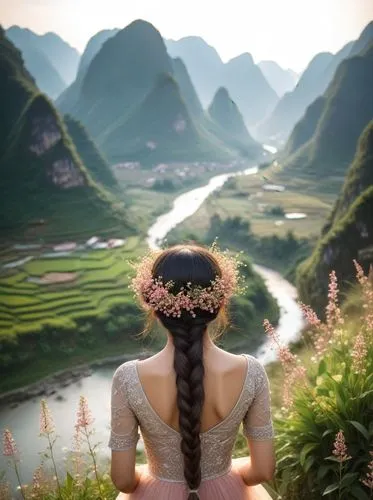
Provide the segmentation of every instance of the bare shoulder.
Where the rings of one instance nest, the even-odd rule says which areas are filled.
[[[227,373],[240,373],[245,371],[248,365],[248,362],[245,356],[231,353],[224,350],[216,347],[210,354],[207,359],[207,365],[213,367],[213,371],[217,371]]]
[[[136,361],[138,368],[142,375],[167,375],[173,372],[173,365],[174,361],[173,356],[168,355],[162,351],[160,351],[154,355],[144,359]]]

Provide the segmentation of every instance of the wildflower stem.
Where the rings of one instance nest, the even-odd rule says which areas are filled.
[[[339,482],[338,495],[338,499],[341,500],[341,488],[342,472],[342,462],[340,462],[339,467]]]
[[[25,500],[26,498],[24,490],[22,484],[19,471],[17,464],[17,463],[14,459],[13,463],[15,472],[17,477],[18,483],[20,487],[21,494],[23,499]]]
[[[97,464],[96,460],[95,453],[91,445],[89,437],[89,432],[88,432],[86,427],[84,427],[84,431],[88,446],[90,455],[91,455],[93,463],[95,475],[99,490],[100,496],[102,499],[102,495],[101,484],[97,468]]]
[[[50,457],[53,465],[54,471],[56,478],[57,488],[58,492],[58,496],[61,500],[62,499],[61,488],[60,481],[59,483],[58,473],[54,456],[53,449],[53,444],[51,441],[49,433],[47,436],[48,438],[48,446],[50,453]]]

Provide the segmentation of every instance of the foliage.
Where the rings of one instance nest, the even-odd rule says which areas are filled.
[[[89,136],[86,130],[82,124],[69,115],[65,115],[64,120],[68,131],[73,141],[78,153],[95,181],[100,183],[109,189],[118,188],[117,182],[106,160],[105,160],[95,144]]]
[[[282,206],[278,205],[274,205],[276,206],[269,207],[266,211],[267,214],[271,216],[283,217],[285,214],[285,212]]]
[[[312,343],[314,352],[313,363],[308,370],[301,366],[296,356],[283,346],[276,345],[285,371],[285,395],[292,396],[284,400],[285,406],[275,415],[277,463],[275,486],[281,497],[290,500],[306,497],[315,500],[325,496],[330,499],[347,500],[355,499],[362,500],[370,498],[373,493],[373,483],[371,479],[373,441],[373,282],[364,276],[362,268],[356,263],[357,274],[360,284],[363,304],[361,319],[350,324],[338,307],[338,287],[335,273],[331,273],[329,288],[329,300],[325,313],[325,323],[321,322],[311,308],[302,306],[311,329],[307,334],[308,342]],[[267,326],[267,330],[272,336],[272,330]],[[301,369],[304,376],[298,376]]]
[[[355,158],[349,170],[339,197],[336,203],[330,218],[311,256],[299,266],[297,273],[297,283],[301,298],[312,305],[319,312],[325,306],[327,292],[323,278],[327,274],[334,268],[341,281],[341,288],[344,292],[349,289],[353,279],[353,272],[352,259],[359,259],[367,271],[372,260],[368,251],[373,244],[373,198],[372,171],[373,126],[371,122],[361,136]]]
[[[296,264],[303,259],[310,252],[311,244],[307,239],[296,238],[290,230],[284,238],[276,235],[258,237],[251,230],[250,221],[239,216],[229,217],[223,220],[217,213],[210,218],[210,226],[206,236],[206,243],[218,236],[223,243],[227,244],[231,247],[243,250],[248,253],[259,263],[269,263],[275,267],[284,270],[288,278],[294,281],[294,275]]]

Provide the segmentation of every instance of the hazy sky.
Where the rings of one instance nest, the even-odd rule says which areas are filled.
[[[296,70],[302,70],[315,54],[322,51],[336,52],[348,41],[356,38],[368,22],[373,20],[373,0],[182,0],[0,0],[0,22],[6,28],[14,24],[29,28],[40,34],[49,31],[55,32],[82,52],[89,38],[101,29],[116,27],[122,28],[135,19],[142,18],[154,24],[164,37],[176,39],[189,35],[199,35],[216,48],[224,61],[244,52],[250,52],[256,61],[267,59],[275,60],[284,67],[290,67]]]

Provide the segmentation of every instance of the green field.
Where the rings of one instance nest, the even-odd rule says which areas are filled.
[[[91,318],[104,314],[115,305],[121,304],[125,305],[132,301],[127,285],[130,272],[130,266],[128,260],[134,258],[134,254],[142,250],[136,237],[130,237],[124,247],[116,249],[83,251],[74,253],[63,258],[47,258],[39,257],[35,260],[29,261],[15,271],[9,271],[0,275],[0,292],[2,297],[0,311],[0,336],[10,336],[29,331],[38,331],[52,319],[67,324],[79,317]],[[30,277],[39,278],[49,272],[72,272],[77,273],[77,279],[71,283],[51,284],[34,284],[27,281]]]
[[[240,176],[229,180],[221,190],[209,197],[196,213],[179,226],[179,234],[191,232],[198,234],[203,234],[208,230],[211,216],[218,214],[222,219],[238,216],[250,222],[252,232],[259,237],[276,235],[283,238],[290,230],[299,238],[310,238],[318,235],[331,210],[336,197],[335,193],[319,186],[307,179],[284,178],[280,176],[278,167],[271,167],[260,171],[256,175]],[[271,209],[280,208],[285,213],[294,212],[307,213],[307,218],[299,220],[286,220],[283,215],[272,214]],[[271,192],[262,190],[263,183],[272,183],[285,185],[285,192]]]

